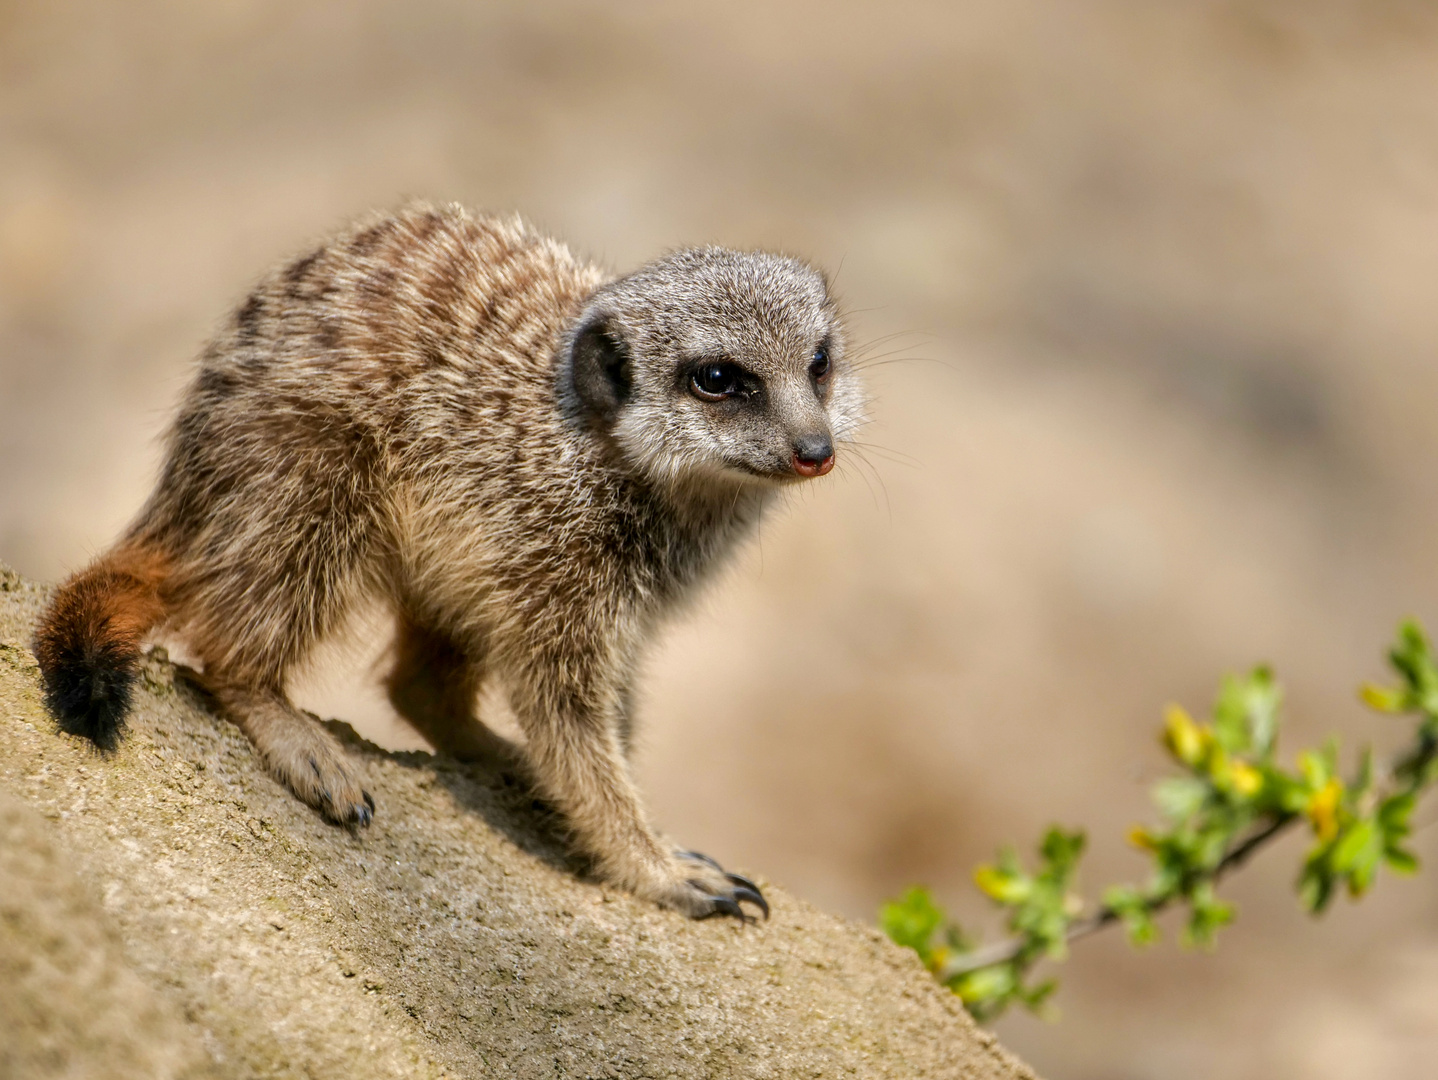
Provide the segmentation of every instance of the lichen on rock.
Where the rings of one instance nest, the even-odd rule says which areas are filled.
[[[8,1077],[344,1077],[900,1077],[1033,1078],[903,951],[874,930],[826,915],[765,881],[775,912],[769,923],[691,922],[594,882],[565,850],[561,825],[534,795],[518,762],[465,766],[427,753],[386,753],[336,725],[360,759],[380,811],[372,827],[356,833],[328,825],[269,778],[241,733],[212,713],[202,692],[159,652],[148,657],[125,743],[108,759],[54,729],[42,706],[29,633],[47,592],[0,566],[0,1075]]]

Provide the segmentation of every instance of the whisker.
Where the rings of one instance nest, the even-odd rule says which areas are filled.
[[[852,447],[872,453],[884,460],[892,463],[909,467],[920,467],[923,463],[921,459],[902,451],[879,444],[856,440],[848,444]]]
[[[903,330],[905,331],[894,331],[871,338],[853,346],[853,352],[861,353],[878,345],[888,343],[905,337],[914,336],[922,337],[926,335],[917,334],[913,331]]]
[[[878,509],[878,501],[873,484],[863,469],[857,466],[863,461],[859,455],[855,454],[854,459],[856,466],[854,471],[864,483],[869,493],[876,510]],[[847,476],[847,454],[845,460],[836,464],[836,471]]]
[[[872,342],[860,349],[852,350],[849,354],[850,360],[854,365],[862,366],[875,360],[913,351],[920,344],[912,341],[902,341],[887,337]]]
[[[936,365],[950,371],[953,367],[949,362],[930,357],[892,354],[852,362],[856,370],[866,371],[875,368],[897,364],[925,364]]]
[[[874,484],[869,481],[869,473],[873,478],[883,496],[885,513],[890,525],[892,525],[892,504],[886,484],[880,472],[867,458],[861,450],[856,450],[852,456],[856,464],[855,471],[865,483],[878,510],[878,500],[874,493]]]
[[[936,341],[935,335],[909,330],[903,330],[878,335],[848,348],[848,354],[854,363],[860,366],[877,358],[889,356],[899,353],[922,350]]]

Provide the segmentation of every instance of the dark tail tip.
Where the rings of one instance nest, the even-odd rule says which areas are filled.
[[[35,652],[43,674],[45,703],[62,731],[86,738],[103,751],[113,751],[121,740],[139,666],[143,636],[165,613],[159,591],[165,567],[160,559],[130,550],[111,553],[64,584],[56,593],[36,633]]]
[[[110,648],[84,650],[62,647],[56,651],[50,666],[44,668],[44,702],[63,732],[86,738],[102,751],[111,752],[117,747],[123,735],[138,666],[138,656]]]

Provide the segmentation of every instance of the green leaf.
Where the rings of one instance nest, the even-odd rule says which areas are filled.
[[[1422,628],[1415,620],[1407,620],[1400,627],[1398,642],[1389,654],[1390,662],[1406,682],[1404,708],[1420,708],[1430,716],[1438,712],[1438,672],[1427,637]]]
[[[1389,797],[1380,802],[1375,818],[1378,829],[1382,837],[1383,859],[1394,872],[1406,875],[1416,872],[1419,864],[1416,856],[1401,845],[1411,832],[1410,817],[1416,803],[1416,791],[1403,791]]]
[[[972,971],[959,976],[951,981],[950,987],[977,1016],[992,1015],[993,1010],[1000,1009],[1013,995],[1019,983],[1012,963],[1005,963]]]
[[[1251,737],[1249,728],[1245,681],[1231,675],[1223,677],[1218,697],[1213,707],[1213,729],[1217,740],[1224,749],[1232,753],[1241,753],[1249,748]]]
[[[1281,691],[1268,667],[1257,667],[1246,677],[1227,676],[1224,680],[1213,710],[1215,739],[1230,754],[1254,753],[1261,756],[1269,752],[1276,738]]]
[[[1411,830],[1409,819],[1416,804],[1417,794],[1412,791],[1404,791],[1388,797],[1380,802],[1376,815],[1379,826],[1386,839],[1400,839],[1407,836]]]
[[[1332,769],[1326,756],[1320,752],[1308,750],[1302,752],[1299,756],[1299,767],[1305,781],[1311,790],[1316,791],[1324,787],[1332,777]]]
[[[949,923],[944,930],[944,939],[947,950],[951,953],[961,953],[971,950],[974,946],[974,942],[968,937],[957,923]]]
[[[1335,871],[1345,873],[1354,867],[1371,849],[1376,850],[1380,838],[1375,822],[1371,819],[1358,819],[1342,832],[1333,848],[1330,861]]]
[[[931,944],[935,934],[944,921],[945,915],[926,888],[915,887],[910,889],[899,899],[883,905],[880,912],[880,925],[885,934],[899,945],[916,951],[927,965],[932,955]]]
[[[1382,836],[1374,819],[1358,819],[1346,829],[1335,844],[1330,859],[1334,870],[1347,878],[1350,894],[1355,897],[1362,895],[1372,883],[1383,852]]]
[[[1051,978],[1029,988],[1020,987],[1015,994],[1026,1007],[1046,1019],[1056,1018],[1054,1011],[1045,1007],[1048,1000],[1056,990],[1058,985],[1057,980]]]
[[[1419,861],[1413,853],[1405,849],[1395,846],[1390,846],[1384,848],[1384,860],[1390,868],[1396,873],[1407,876],[1416,873],[1419,868]]]
[[[1146,909],[1140,908],[1127,914],[1124,919],[1125,930],[1131,945],[1137,948],[1142,948],[1152,944],[1158,939],[1159,933],[1156,921]]]
[[[1373,786],[1375,774],[1372,746],[1365,746],[1360,755],[1358,772],[1354,780],[1349,786],[1351,797],[1355,800],[1361,800]]]
[[[1048,865],[1044,870],[1058,879],[1066,879],[1075,867],[1086,846],[1086,833],[1082,830],[1067,831],[1055,826],[1047,831],[1041,844],[1040,853]]]
[[[1145,897],[1136,889],[1130,886],[1113,886],[1104,892],[1104,906],[1118,915],[1123,923],[1130,943],[1136,947],[1146,946],[1157,939],[1157,926],[1150,911]]]
[[[1190,776],[1176,776],[1163,778],[1154,784],[1151,794],[1156,807],[1163,816],[1174,823],[1181,823],[1192,817],[1203,807],[1209,792],[1209,784]]]
[[[1300,900],[1305,909],[1313,914],[1318,914],[1325,910],[1332,898],[1334,882],[1333,876],[1325,861],[1310,857],[1300,876],[1298,888]]]
[[[1236,912],[1233,906],[1218,899],[1210,882],[1205,881],[1196,886],[1190,896],[1190,916],[1182,938],[1182,943],[1191,947],[1212,948],[1217,930],[1232,921]]]
[[[1268,806],[1290,814],[1302,813],[1307,807],[1311,794],[1305,781],[1274,765],[1265,766],[1264,797]]]
[[[1271,752],[1277,740],[1282,700],[1282,689],[1266,666],[1255,669],[1250,679],[1248,706],[1252,736],[1251,741],[1253,750],[1260,755],[1266,755]]]

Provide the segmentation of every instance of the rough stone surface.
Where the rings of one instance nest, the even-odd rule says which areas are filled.
[[[268,778],[241,734],[210,711],[201,691],[158,652],[149,657],[127,740],[110,759],[55,731],[41,704],[29,635],[45,591],[0,567],[0,1077],[35,1077],[534,1077],[901,1077],[1030,1078],[1034,1075],[977,1028],[911,956],[868,928],[827,916],[765,881],[775,915],[766,925],[687,921],[592,882],[565,854],[560,830],[514,766],[470,767],[421,753],[389,754],[350,735],[380,809],[373,827],[357,834],[327,825]]]

